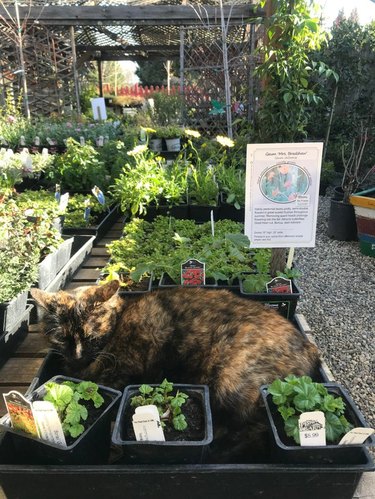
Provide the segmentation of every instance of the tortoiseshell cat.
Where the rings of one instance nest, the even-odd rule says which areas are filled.
[[[70,293],[62,291],[50,293],[34,288],[31,295],[46,311],[44,318],[44,330],[54,348],[63,355],[68,374],[83,379],[89,379],[105,385],[121,389],[128,384],[141,382],[154,383],[161,381],[166,376],[170,381],[205,384],[209,385],[211,403],[215,414],[231,414],[231,424],[237,418],[240,424],[254,419],[259,400],[259,386],[292,373],[297,375],[308,374],[313,375],[320,363],[318,351],[315,346],[303,338],[291,323],[272,310],[257,302],[241,298],[228,291],[196,288],[178,288],[156,291],[135,297],[122,297],[117,292],[119,282],[113,281],[105,285],[78,288]]]

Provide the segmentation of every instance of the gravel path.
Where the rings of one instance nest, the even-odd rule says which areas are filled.
[[[337,381],[346,387],[365,416],[370,426],[375,427],[375,335],[375,259],[361,254],[358,242],[346,242],[331,240],[327,235],[327,230],[330,201],[330,197],[320,197],[318,216],[316,248],[296,248],[295,265],[303,273],[298,281],[302,294],[297,311],[305,316],[324,358]]]

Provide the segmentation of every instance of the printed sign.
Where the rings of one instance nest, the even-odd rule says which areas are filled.
[[[102,96],[97,98],[92,98],[91,101],[93,116],[94,120],[102,121],[107,119],[107,116],[105,104],[105,100]]]
[[[291,294],[292,292],[292,287],[291,280],[286,278],[278,277],[276,277],[266,284],[267,292],[268,293],[281,293]]]
[[[256,248],[267,247],[315,247],[315,239],[321,163],[323,143],[290,143],[288,144],[252,144],[247,146],[246,189],[245,212],[245,234],[250,238],[250,247]]]
[[[3,395],[11,423],[12,427],[16,430],[27,433],[38,438],[39,434],[32,410],[32,403],[29,401],[18,392],[14,391],[11,391]]]

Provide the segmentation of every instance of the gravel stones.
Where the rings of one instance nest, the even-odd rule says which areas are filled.
[[[295,265],[303,274],[298,280],[298,284],[302,291],[302,295],[298,304],[297,311],[305,316],[324,359],[338,382],[345,386],[364,415],[370,426],[375,427],[375,272],[375,258],[360,254],[359,242],[344,242],[330,239],[327,234],[330,201],[330,197],[319,197],[316,248],[297,248],[295,254]]]

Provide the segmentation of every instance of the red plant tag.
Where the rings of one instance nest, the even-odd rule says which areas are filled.
[[[205,263],[195,259],[190,259],[185,262],[181,264],[181,284],[184,286],[200,286],[205,285]]]
[[[32,410],[32,404],[18,392],[14,391],[11,391],[3,395],[5,403],[6,404],[10,420],[13,428],[30,434],[35,437],[39,436],[37,427]]]
[[[267,293],[271,293],[290,294],[292,293],[292,286],[291,281],[292,280],[281,277],[276,277],[271,280],[271,281],[267,283]]]

